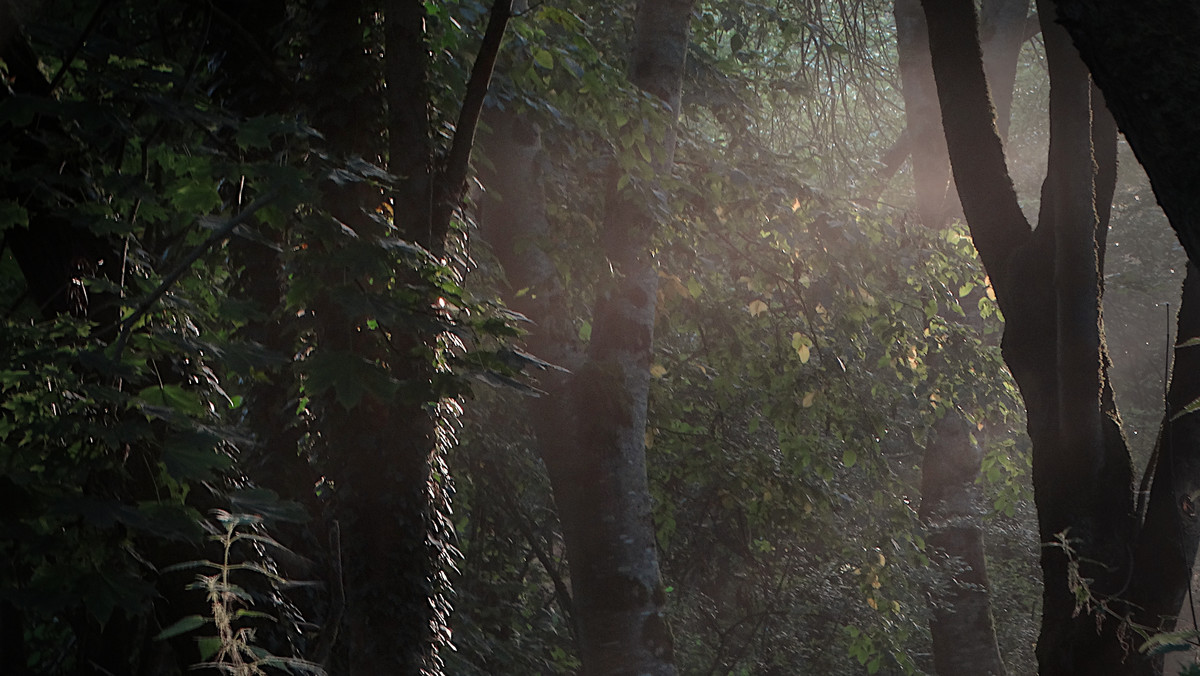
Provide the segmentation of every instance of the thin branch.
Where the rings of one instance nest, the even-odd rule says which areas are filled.
[[[462,194],[465,184],[477,126],[508,21],[512,14],[513,0],[495,0],[477,57],[474,63],[459,116],[452,146],[440,176],[439,187],[439,200],[435,207],[434,227],[442,232],[447,228],[451,214]]]
[[[119,359],[134,325],[207,250],[229,237],[237,226],[243,223],[264,207],[276,200],[279,196],[279,190],[272,190],[257,199],[236,215],[217,228],[206,240],[194,248],[181,262],[176,268],[166,275],[158,287],[142,301],[128,317],[121,322],[122,327],[115,344],[113,359]]]

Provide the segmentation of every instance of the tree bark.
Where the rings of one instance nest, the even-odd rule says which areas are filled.
[[[1173,375],[1167,398],[1167,419],[1160,433],[1155,454],[1156,460],[1148,470],[1153,481],[1137,546],[1130,596],[1138,600],[1136,620],[1142,625],[1158,631],[1171,631],[1187,595],[1200,537],[1200,416],[1182,413],[1188,405],[1200,398],[1200,345],[1188,345],[1200,336],[1200,273],[1195,264],[1189,263],[1178,319],[1177,345],[1174,349]]]
[[[927,227],[940,227],[961,211],[953,184],[930,57],[928,32],[920,0],[896,0],[894,10],[897,32],[897,46],[905,109],[907,135],[910,145],[919,214]],[[984,0],[982,7],[982,52],[986,76],[996,113],[996,122],[1002,139],[1007,140],[1018,55],[1025,38],[1029,0]]]
[[[318,429],[327,459],[327,477],[336,483],[346,591],[342,656],[349,674],[432,674],[441,672],[439,651],[449,646],[445,573],[452,555],[452,526],[448,519],[450,487],[443,456],[453,437],[447,426],[457,406],[442,399],[436,385],[440,330],[450,319],[434,312],[440,292],[418,269],[395,265],[396,282],[417,294],[406,308],[408,321],[368,331],[373,293],[386,293],[387,279],[370,279],[361,271],[337,265],[326,271],[325,286],[314,312],[318,348],[326,353],[348,355],[370,365],[385,365],[400,384],[396,395],[386,400],[369,392],[348,408],[339,401],[324,401]],[[474,128],[511,7],[511,0],[497,0],[468,87],[452,147],[445,158],[435,155],[427,78],[430,57],[425,35],[426,5],[419,0],[391,0],[384,5],[385,89],[379,88],[379,69],[370,37],[378,15],[371,3],[343,2],[325,4],[311,48],[314,75],[313,118],[336,158],[375,158],[385,128],[388,140],[388,170],[395,178],[389,194],[365,181],[324,182],[322,206],[336,221],[334,228],[349,227],[358,239],[370,241],[397,236],[420,245],[447,265],[449,221],[460,200],[474,137]],[[385,202],[392,208],[394,231],[370,216]],[[377,104],[386,96],[386,114]],[[344,303],[347,296],[367,302]]]
[[[341,532],[345,610],[333,666],[352,674],[417,674],[434,672],[435,630],[442,604],[433,590],[437,554],[430,545],[432,523],[426,495],[431,459],[436,453],[436,423],[428,411],[423,393],[414,388],[414,396],[387,403],[369,394],[349,409],[328,396],[317,424],[329,458],[326,477],[337,486],[336,514]],[[372,157],[384,126],[373,78],[379,74],[367,47],[370,8],[362,2],[338,2],[325,6],[313,41],[314,88],[325,95],[313,98],[312,119],[335,157]],[[388,60],[407,59],[409,69],[404,80],[389,82],[389,89],[402,90],[413,102],[401,110],[388,110],[393,147],[406,147],[405,154],[390,157],[390,169],[401,177],[393,208],[399,229],[407,235],[428,211],[411,192],[427,190],[426,176],[408,168],[429,166],[430,148],[423,86],[426,66],[423,28],[424,10],[418,2],[397,2],[387,8]],[[343,268],[326,270],[325,291],[314,304],[318,349],[329,354],[348,354],[373,363],[400,360],[391,366],[396,375],[420,383],[429,369],[416,360],[385,354],[373,333],[362,330],[366,317],[340,303],[361,273]],[[326,183],[320,203],[333,218],[367,238],[378,228],[366,215],[384,198],[379,190],[363,182]],[[419,347],[424,337],[407,328],[396,335],[404,355]],[[332,255],[338,242],[323,244]]]
[[[618,189],[615,174],[609,189],[604,225],[605,252],[615,274],[600,283],[586,360],[571,382],[575,448],[557,449],[560,468],[556,499],[563,520],[574,594],[573,601],[586,673],[597,676],[611,674],[674,675],[673,640],[665,618],[665,596],[661,582],[645,464],[645,433],[658,277],[649,246],[656,225],[651,206]],[[672,171],[675,141],[674,120],[678,117],[693,0],[641,1],[636,14],[630,76],[632,83],[666,103],[672,115],[662,144],[652,150],[655,167],[660,174]]]
[[[1002,139],[1007,141],[1011,120],[1011,113],[1016,75],[1020,51],[1027,38],[1027,23],[1031,22],[1028,13],[1030,0],[983,0],[980,11],[982,55],[985,73],[996,111],[997,127]]]
[[[929,36],[919,0],[897,0],[894,7],[896,25],[899,68],[902,81],[907,131],[910,141],[911,155],[918,214],[927,227],[941,227],[948,219],[947,202],[950,186],[950,168],[934,80],[929,57]]]

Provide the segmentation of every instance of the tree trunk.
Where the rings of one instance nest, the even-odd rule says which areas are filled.
[[[896,0],[894,7],[897,35],[897,48],[905,108],[906,126],[917,196],[918,212],[927,227],[940,227],[961,211],[953,185],[930,56],[928,31],[920,0]],[[1028,0],[984,0],[982,8],[982,50],[986,75],[996,111],[996,122],[1002,139],[1007,139],[1018,56],[1026,34]]]
[[[942,676],[977,674],[981,676],[1003,676],[1006,671],[998,649],[990,603],[990,592],[980,520],[983,512],[976,482],[982,458],[981,450],[972,444],[966,421],[958,415],[949,414],[936,424],[925,452],[922,470],[920,516],[928,531],[926,542],[939,582],[931,597],[932,617],[930,623],[936,672]]]
[[[665,597],[660,577],[645,464],[645,433],[658,279],[649,246],[656,224],[651,207],[618,189],[615,174],[610,186],[604,223],[605,252],[615,274],[600,283],[586,360],[571,381],[571,404],[574,408],[575,447],[557,449],[546,457],[556,483],[555,496],[563,521],[574,594],[573,603],[586,673],[596,676],[611,674],[674,675],[673,641],[665,619]],[[630,78],[634,84],[665,102],[673,115],[662,145],[651,150],[658,173],[671,172],[675,141],[673,120],[678,117],[693,0],[641,1],[636,14]]]
[[[348,408],[331,398],[324,405],[319,427],[330,458],[327,477],[338,487],[336,513],[341,533],[345,612],[336,664],[350,674],[416,674],[432,671],[441,602],[433,590],[436,554],[430,544],[431,526],[426,494],[431,458],[436,455],[435,422],[428,411],[423,393],[414,388],[414,396],[386,402],[370,395]],[[374,157],[383,124],[372,78],[380,75],[367,50],[369,7],[358,1],[326,5],[313,42],[313,62],[319,66],[313,86],[325,95],[314,99],[313,125],[323,133],[335,157]],[[405,162],[429,163],[428,122],[425,117],[423,9],[417,2],[398,2],[386,18],[389,36],[399,33],[403,38],[389,40],[388,60],[409,59],[409,78],[388,84],[412,96],[412,104],[404,111],[388,111],[400,143],[408,143],[411,155],[390,158],[392,172],[404,176],[393,212],[418,222],[428,209],[414,209],[402,191],[424,177],[399,174]],[[360,273],[347,269],[330,269],[325,284],[327,290],[315,305],[317,341],[323,353],[350,355],[373,363],[398,359],[383,352],[373,333],[363,330],[366,318],[340,302]],[[367,216],[384,196],[365,182],[327,183],[321,201],[332,217],[367,238],[378,228]],[[427,376],[428,367],[412,359],[392,366],[393,370],[418,382]],[[406,329],[395,336],[405,354],[418,347],[423,337]],[[417,120],[404,127],[395,121],[407,109],[417,109]],[[412,225],[398,216],[396,226],[403,231]]]
[[[543,326],[528,338],[529,349],[539,356],[574,369],[570,376],[549,375],[541,384],[549,395],[531,404],[540,449],[549,474],[562,527],[571,577],[572,613],[586,675],[633,674],[674,675],[673,642],[665,618],[665,596],[660,578],[645,463],[645,431],[658,274],[649,250],[655,223],[650,206],[617,189],[616,174],[609,188],[602,240],[614,274],[599,282],[590,341],[585,353],[576,350],[569,318],[562,316],[563,287],[544,248],[549,239],[541,193],[532,174],[538,143],[536,130],[510,117],[494,126],[502,131],[491,153],[497,166],[487,186],[503,194],[503,200],[484,207],[484,232],[506,269],[512,289],[532,289],[511,304]],[[657,172],[671,171],[674,143],[673,120],[678,114],[692,0],[640,3],[635,20],[631,82],[664,101],[673,114],[662,144],[651,149]]]
[[[1160,631],[1171,631],[1187,595],[1200,537],[1200,416],[1181,413],[1200,396],[1200,345],[1187,345],[1200,336],[1200,272],[1194,264],[1189,263],[1178,320],[1177,344],[1167,400],[1167,421],[1161,430],[1152,465],[1147,470],[1152,482],[1136,553],[1130,596],[1138,601],[1136,618],[1139,624]]]
[[[919,0],[897,0],[894,7],[896,24],[899,67],[902,81],[907,131],[910,141],[912,165],[918,212],[922,222],[928,227],[940,228],[948,219],[947,199],[950,186],[950,169],[933,75],[929,57],[929,39],[925,21]]]
[[[1020,51],[1026,39],[1027,31],[1029,0],[983,0],[980,11],[980,32],[984,69],[996,112],[996,122],[1001,138],[1007,142],[1010,125],[1014,86]]]
[[[442,328],[453,320],[434,310],[442,291],[424,275],[432,262],[396,263],[387,254],[395,279],[378,278],[343,262],[354,258],[334,256],[314,311],[317,346],[322,353],[372,368],[385,367],[398,384],[393,396],[367,391],[356,404],[325,397],[318,423],[328,478],[336,485],[344,569],[345,601],[343,656],[348,674],[440,674],[439,651],[449,645],[445,573],[453,552],[449,505],[450,487],[443,456],[454,436],[449,429],[458,404],[443,400],[436,371]],[[477,118],[511,8],[511,0],[496,0],[467,87],[451,147],[444,157],[435,157],[427,80],[426,5],[419,0],[392,0],[384,6],[385,73],[380,73],[371,36],[378,25],[377,7],[365,2],[324,3],[318,33],[312,37],[312,116],[335,158],[375,158],[386,128],[389,171],[395,178],[389,194],[367,181],[324,181],[322,205],[333,218],[333,229],[350,228],[355,239],[372,243],[397,236],[420,245],[447,265],[449,221],[461,199]],[[407,301],[394,325],[370,329],[376,301],[385,308],[395,302],[388,284],[407,288],[414,296]],[[392,208],[394,230],[371,217],[384,203]],[[346,239],[314,242],[333,251]],[[386,120],[378,100],[386,95]],[[386,89],[379,88],[380,75],[386,75]]]

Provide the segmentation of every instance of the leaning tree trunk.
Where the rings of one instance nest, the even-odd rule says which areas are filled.
[[[1161,430],[1152,463],[1148,470],[1151,491],[1145,507],[1143,526],[1139,537],[1129,595],[1136,603],[1136,621],[1143,626],[1160,631],[1171,631],[1188,594],[1200,537],[1200,415],[1184,413],[1200,397],[1200,272],[1195,265],[1189,262],[1178,319],[1177,346],[1174,351],[1173,375],[1167,398],[1167,420]]]
[[[1200,170],[1200,128],[1195,111],[1200,108],[1200,79],[1192,76],[1200,58],[1200,6],[1190,0],[1154,0],[1143,2],[1120,0],[1058,0],[1042,12],[1057,17],[1070,34],[1104,96],[1120,128],[1148,176],[1161,206],[1193,263],[1200,261]]]

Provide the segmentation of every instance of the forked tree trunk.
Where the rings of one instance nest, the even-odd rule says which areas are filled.
[[[1038,509],[1044,584],[1043,617],[1037,652],[1041,676],[1156,673],[1155,661],[1135,653],[1127,621],[1145,621],[1138,609],[1153,605],[1142,578],[1153,573],[1135,567],[1139,547],[1155,547],[1147,561],[1187,544],[1177,536],[1152,546],[1147,535],[1161,528],[1158,513],[1152,509],[1140,531],[1133,498],[1130,462],[1107,374],[1109,362],[1104,344],[1101,317],[1103,251],[1115,172],[1115,131],[1063,29],[1046,21],[1050,13],[1040,8],[1051,80],[1051,147],[1038,227],[1033,230],[1022,214],[1006,170],[985,84],[972,4],[950,0],[925,0],[934,67],[953,170],[974,243],[991,278],[1006,321],[1003,354],[1024,397],[1033,449],[1035,497]],[[1151,502],[1165,500],[1187,516],[1177,479],[1153,486]],[[1183,359],[1174,366],[1180,389],[1192,378]],[[1188,301],[1181,309],[1181,323],[1200,309]]]
[[[386,367],[400,384],[394,396],[383,397],[367,392],[357,404],[345,406],[339,401],[324,401],[317,424],[329,478],[337,484],[336,516],[340,520],[343,574],[336,582],[346,585],[340,649],[347,674],[440,674],[439,650],[447,647],[449,603],[445,597],[445,570],[450,566],[452,527],[448,519],[450,491],[443,458],[452,437],[446,428],[454,406],[438,399],[434,356],[439,350],[439,320],[427,317],[441,292],[415,270],[397,265],[397,283],[416,293],[405,324],[368,330],[373,311],[369,303],[346,304],[344,298],[387,292],[385,279],[370,279],[367,273],[333,258],[313,313],[317,348],[328,354]],[[396,235],[446,260],[451,213],[461,200],[476,121],[511,7],[511,0],[495,0],[478,56],[473,66],[449,152],[434,152],[427,77],[430,59],[426,35],[426,4],[420,0],[392,0],[384,3],[385,73],[380,73],[372,39],[381,19],[377,6],[357,1],[325,3],[312,46],[313,124],[324,133],[330,151],[338,158],[377,157],[384,128],[388,139],[388,170],[395,178],[389,194],[365,181],[324,181],[321,205],[338,221],[335,228],[350,227],[357,239],[373,244]],[[372,217],[384,202],[392,207],[394,229]],[[386,77],[386,112],[380,104],[379,76]],[[337,239],[314,246],[339,247]]]
[[[342,559],[345,609],[333,666],[352,674],[418,674],[435,672],[436,632],[443,604],[433,591],[437,553],[431,545],[432,508],[427,501],[431,459],[437,455],[436,424],[420,395],[387,402],[369,394],[350,409],[333,400],[324,402],[318,426],[330,458],[327,477],[339,487],[335,516],[340,523],[342,550],[331,555]],[[368,55],[370,7],[360,1],[327,4],[314,39],[315,87],[329,94],[312,98],[312,119],[336,157],[374,157],[385,123],[372,80],[381,74]],[[389,170],[402,177],[394,195],[397,228],[410,239],[428,209],[414,206],[427,187],[430,153],[425,86],[424,9],[418,2],[394,2],[387,16],[388,61],[405,59],[410,66],[403,79],[390,80],[388,88],[403,91],[414,104],[389,112],[393,134],[404,142],[404,154],[390,157]],[[322,285],[327,290],[314,305],[318,347],[326,353],[350,355],[374,363],[392,363],[398,357],[385,354],[374,333],[362,329],[366,318],[339,301],[361,273],[350,268],[329,269]],[[368,214],[385,198],[381,190],[363,182],[339,184],[327,181],[321,203],[331,216],[366,238],[381,236]],[[421,383],[430,367],[415,358],[392,364],[395,373]],[[410,354],[420,337],[407,328],[396,336],[398,354]]]

